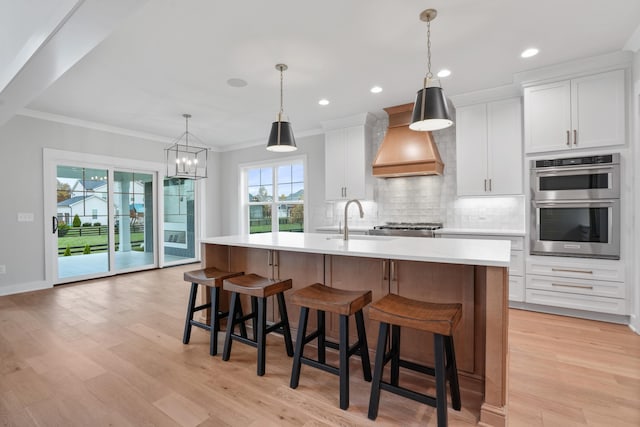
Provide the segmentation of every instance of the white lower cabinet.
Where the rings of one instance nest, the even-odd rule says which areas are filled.
[[[511,257],[509,269],[509,300],[521,302],[525,301],[525,285],[524,276],[525,272],[524,251],[524,237],[520,236],[510,236],[495,234],[462,234],[441,232],[438,237],[449,238],[480,239],[493,240],[511,240]]]
[[[620,261],[599,260],[591,259],[571,259],[552,257],[531,257],[527,262],[526,288],[525,297],[527,303],[621,315],[629,314],[626,299],[626,289],[624,277],[624,264]]]

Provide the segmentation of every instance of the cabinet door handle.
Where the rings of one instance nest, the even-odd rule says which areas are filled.
[[[389,279],[387,268],[388,262],[387,260],[383,260],[383,280],[386,281]]]
[[[492,179],[489,179],[489,190],[491,193],[492,189]]]
[[[589,285],[568,284],[562,283],[551,283],[552,286],[562,287],[575,288],[591,290],[593,290],[593,286]]]
[[[589,274],[593,274],[593,271],[591,270],[571,269],[556,268],[552,268],[550,269],[554,272],[565,272],[576,273]]]
[[[570,138],[570,132],[568,129],[566,132],[566,145],[569,146],[571,145]]]
[[[487,189],[487,179],[484,179],[484,190],[486,193]]]
[[[577,131],[575,128],[573,131],[573,144],[576,145],[577,145]]]
[[[272,252],[273,251],[269,250],[267,252],[267,260],[268,266],[273,266],[272,256]]]

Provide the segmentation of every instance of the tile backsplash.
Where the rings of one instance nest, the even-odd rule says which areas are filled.
[[[362,226],[375,225],[387,222],[443,222],[445,227],[455,228],[497,229],[525,230],[525,204],[524,196],[499,197],[468,197],[458,198],[456,194],[456,133],[455,126],[432,133],[445,167],[443,176],[423,176],[375,179],[374,188],[374,200],[363,203],[365,214],[363,220],[358,217],[356,207],[350,207],[349,224]],[[336,225],[342,220],[344,211],[344,202],[326,203],[323,218],[316,218],[321,225]],[[387,128],[388,120],[385,118],[376,120],[373,131],[372,159],[377,152]]]

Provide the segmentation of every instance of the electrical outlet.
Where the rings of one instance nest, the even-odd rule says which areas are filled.
[[[6,266],[4,265],[0,265],[0,274],[6,274]]]
[[[33,222],[34,220],[34,214],[32,213],[19,213],[18,212],[17,217],[18,222]]]

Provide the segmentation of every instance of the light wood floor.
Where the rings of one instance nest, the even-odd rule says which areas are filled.
[[[0,425],[23,426],[208,426],[436,425],[433,409],[382,391],[379,416],[375,424],[366,418],[370,384],[363,381],[355,359],[352,365],[351,405],[348,411],[338,409],[338,377],[304,366],[298,390],[288,387],[291,365],[279,336],[268,337],[266,376],[255,377],[255,349],[235,343],[229,363],[208,355],[208,333],[194,327],[190,345],[181,344],[188,286],[182,279],[183,271],[197,267],[190,265],[62,286],[50,290],[0,297]],[[521,311],[510,310],[509,426],[640,426],[640,338],[624,326]],[[475,424],[473,411],[449,411],[450,426]],[[463,392],[463,402],[478,406],[479,397]]]

